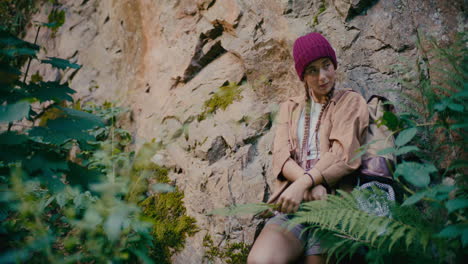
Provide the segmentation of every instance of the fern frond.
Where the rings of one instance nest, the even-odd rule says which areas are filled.
[[[360,199],[369,199],[369,191],[356,190],[351,193],[340,192],[339,195],[331,195],[324,201],[314,201],[303,204],[302,211],[297,212],[291,221],[293,224],[302,223],[310,224],[314,229],[313,234],[321,239],[321,241],[333,241],[333,243],[327,243],[326,249],[329,254],[339,258],[346,256],[350,256],[363,246],[380,251],[386,254],[396,250],[403,250],[414,247],[425,249],[432,233],[423,226],[412,221],[413,215],[402,213],[398,213],[387,216],[379,216],[361,209],[359,203]],[[395,211],[402,210],[408,210],[408,208],[401,209],[391,201],[386,201],[383,199],[375,198],[379,203],[386,202],[389,208],[399,208]]]

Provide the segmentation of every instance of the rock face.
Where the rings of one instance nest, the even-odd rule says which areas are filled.
[[[273,120],[279,103],[288,97],[302,93],[303,86],[296,75],[293,63],[291,47],[297,37],[312,31],[322,32],[334,46],[338,59],[339,86],[353,88],[367,97],[375,93],[386,95],[396,102],[397,97],[382,91],[399,86],[386,81],[394,76],[391,66],[403,55],[415,58],[417,54],[415,43],[418,29],[433,36],[442,43],[450,43],[457,31],[466,31],[465,1],[405,0],[259,0],[255,1],[235,0],[62,0],[60,8],[66,12],[66,21],[53,38],[47,29],[41,28],[38,43],[46,47],[48,56],[57,56],[84,65],[80,70],[60,71],[32,64],[30,72],[40,72],[47,79],[68,81],[83,101],[116,101],[131,109],[133,118],[126,126],[135,133],[137,145],[152,139],[163,142],[167,147],[154,158],[159,163],[173,169],[170,176],[185,193],[185,202],[188,214],[196,218],[201,231],[196,235],[187,239],[186,249],[174,257],[174,263],[206,263],[203,239],[207,233],[219,247],[232,242],[252,243],[255,234],[262,221],[251,217],[206,216],[212,209],[237,204],[266,201],[271,191],[273,180],[270,175],[271,147],[275,126]],[[241,91],[238,97],[224,110],[220,108],[203,118],[199,118],[206,109],[206,102],[228,83],[236,85]],[[45,22],[52,6],[46,4],[32,20]],[[33,42],[37,28],[30,27],[25,38]]]

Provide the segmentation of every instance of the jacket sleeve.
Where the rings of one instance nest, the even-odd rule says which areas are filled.
[[[290,157],[291,145],[289,133],[289,111],[288,100],[280,105],[280,108],[276,120],[276,127],[273,145],[272,170],[273,176],[277,179],[281,181],[286,180],[281,172],[283,167],[286,162]]]
[[[330,143],[330,148],[325,153],[321,153],[320,159],[314,167],[315,172],[321,174],[326,184],[333,186],[344,176],[349,174],[355,170],[361,165],[361,158],[352,159],[357,155],[357,150],[361,145],[364,140],[369,122],[369,114],[366,102],[360,94],[353,92],[348,92],[338,101],[332,114],[332,119],[331,123],[332,127],[329,137]]]

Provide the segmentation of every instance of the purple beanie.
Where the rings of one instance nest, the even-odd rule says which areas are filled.
[[[319,58],[327,57],[331,59],[335,69],[337,68],[337,62],[335,52],[328,41],[320,34],[315,32],[299,37],[295,42],[293,48],[293,55],[295,63],[295,67],[299,77],[303,82],[303,75],[304,71],[308,64]]]

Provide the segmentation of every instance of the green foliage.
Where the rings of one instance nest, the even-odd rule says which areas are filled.
[[[195,117],[193,116],[189,116],[182,124],[181,128],[175,131],[172,137],[173,141],[183,135],[186,141],[187,140],[189,139],[189,126],[195,119]],[[179,119],[175,118],[173,118],[177,120]],[[168,118],[166,118],[163,122],[167,119]]]
[[[150,256],[156,250],[163,249],[172,252],[168,247],[180,250],[187,235],[194,233],[194,220],[186,215],[182,202],[183,194],[177,191],[173,192],[166,174],[158,167],[155,172],[150,159],[161,146],[153,143],[146,143],[137,154],[129,150],[132,139],[130,133],[116,126],[119,114],[126,111],[109,103],[100,106],[75,104],[71,95],[76,92],[66,85],[55,82],[45,82],[39,78],[27,83],[20,80],[21,72],[14,62],[20,56],[36,59],[37,46],[23,41],[4,31],[0,31],[0,50],[1,74],[10,78],[1,78],[0,95],[0,118],[4,130],[0,132],[0,263],[26,262],[31,263],[154,263]],[[58,67],[75,67],[76,65],[61,59],[49,58],[48,62]],[[166,192],[167,196],[157,195],[147,198],[148,191]],[[154,174],[159,183],[147,186]],[[31,52],[9,52],[21,48],[29,48]],[[171,225],[164,219],[172,219],[176,226]],[[145,200],[144,213],[139,203]],[[171,255],[164,251],[164,258]],[[155,228],[164,231],[154,233]],[[157,216],[157,221],[153,221],[152,216]]]
[[[65,22],[65,11],[63,10],[59,10],[58,8],[53,8],[48,16],[48,23],[44,25],[52,29],[52,36],[54,37],[59,27],[61,27]]]
[[[209,215],[220,215],[225,216],[244,215],[244,214],[248,215],[252,215],[260,213],[270,209],[274,209],[275,205],[268,204],[264,203],[256,204],[258,203],[251,203],[249,204],[239,204],[224,208],[220,208],[216,209],[209,213]]]
[[[405,254],[405,258],[412,259],[422,256],[422,260],[428,257],[423,254],[433,254],[434,245],[439,245],[440,239],[433,236],[434,232],[433,223],[429,223],[423,215],[419,215],[419,211],[414,208],[404,208],[388,201],[376,191],[355,190],[351,193],[341,192],[337,195],[329,196],[327,200],[310,202],[301,205],[301,209],[291,221],[291,224],[308,222],[314,231],[314,235],[320,239],[322,245],[327,249],[328,257],[335,257],[339,260],[347,256],[352,256],[362,247],[367,247],[369,251],[367,259],[371,262],[383,262],[386,257],[393,254]],[[391,214],[387,216],[379,216],[370,211],[366,211],[362,203],[371,203],[390,210]],[[405,253],[401,248],[409,250]],[[444,252],[438,252],[434,254],[443,254]],[[441,251],[446,248],[442,247]]]
[[[18,36],[22,33],[26,26],[29,22],[31,15],[37,11],[37,5],[44,1],[40,0],[2,0],[0,3],[0,28],[4,28],[9,30],[9,32],[16,36]]]
[[[203,240],[203,245],[205,249],[205,253],[204,258],[211,262],[215,261],[217,259],[221,259],[224,263],[233,264],[242,264],[247,263],[247,259],[251,246],[250,246],[242,242],[227,243],[224,247],[215,246],[211,237],[207,233]]]
[[[67,68],[72,68],[77,69],[81,68],[81,66],[77,64],[73,63],[70,63],[69,61],[62,59],[58,58],[48,57],[48,60],[41,60],[42,63],[47,63],[52,65],[52,66],[63,70]]]
[[[194,234],[198,231],[194,218],[186,215],[186,210],[183,201],[184,194],[175,187],[175,191],[166,193],[161,193],[148,197],[139,204],[143,209],[144,214],[153,224],[152,234],[155,241],[155,245],[151,253],[151,257],[158,263],[171,263],[171,256],[183,249],[185,238]],[[154,165],[150,166],[152,167],[139,168],[139,170],[148,170],[152,171],[153,179],[160,183],[169,183],[170,181],[167,175],[167,169]]]
[[[211,98],[204,102],[204,108],[202,113],[198,117],[198,121],[204,120],[206,117],[206,115],[214,114],[219,109],[224,110],[231,104],[235,101],[239,101],[243,98],[241,94],[242,90],[237,83],[230,82],[218,89],[220,90],[213,94]]]

